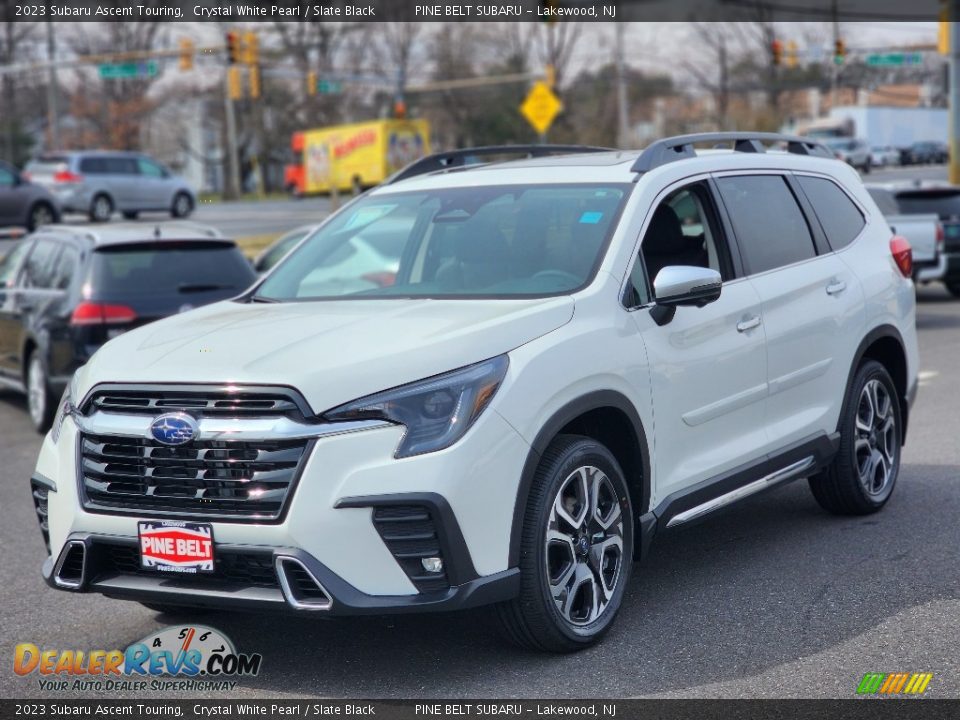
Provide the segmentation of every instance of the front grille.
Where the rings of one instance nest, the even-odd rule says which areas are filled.
[[[436,524],[429,507],[418,505],[382,505],[373,508],[373,522],[382,539],[408,577],[420,592],[447,590],[450,586],[446,572],[432,573],[426,571],[421,563],[424,558],[443,557]]]
[[[95,392],[82,409],[86,414],[94,410],[128,413],[157,415],[164,412],[185,411],[199,417],[217,417],[299,415],[301,410],[291,396],[281,393],[267,393],[232,390],[134,390],[106,388]]]
[[[215,554],[214,569],[213,573],[197,573],[196,575],[176,574],[177,581],[181,581],[187,578],[195,578],[205,583],[220,583],[244,587],[251,586],[275,588],[279,587],[273,564],[273,558],[271,552],[234,552],[224,550],[218,547]],[[139,575],[156,577],[160,572],[141,568],[138,546],[125,544],[95,543],[91,551],[91,565],[97,575]]]
[[[289,440],[225,441],[194,441],[179,447],[165,446],[151,439],[83,434],[80,440],[80,472],[85,508],[96,511],[131,511],[139,515],[155,514],[196,515],[210,518],[276,520],[280,518],[310,442],[304,439]]]

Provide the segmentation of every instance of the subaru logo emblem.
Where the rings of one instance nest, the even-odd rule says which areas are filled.
[[[177,446],[185,444],[195,439],[199,433],[199,425],[195,419],[189,415],[178,412],[161,415],[154,419],[150,426],[150,435],[157,441],[166,445]]]

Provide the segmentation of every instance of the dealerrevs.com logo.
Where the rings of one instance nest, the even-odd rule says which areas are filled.
[[[34,643],[19,643],[14,650],[13,670],[19,676],[39,675],[38,681],[41,689],[49,691],[120,691],[165,690],[231,690],[238,684],[234,677],[258,675],[263,657],[257,653],[238,653],[230,639],[216,629],[199,625],[166,627],[121,650],[42,649]]]
[[[900,672],[896,673],[866,673],[856,689],[857,694],[865,695],[869,694],[892,695],[919,695],[925,692],[933,676],[933,673],[919,673]]]

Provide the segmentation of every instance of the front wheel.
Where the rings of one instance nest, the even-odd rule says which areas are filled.
[[[89,213],[90,221],[99,223],[109,221],[113,211],[113,204],[109,197],[100,193],[92,201]]]
[[[177,218],[185,218],[189,216],[193,209],[193,204],[191,198],[185,193],[181,192],[176,195],[172,204],[171,213],[172,217]]]
[[[899,473],[902,431],[900,401],[896,388],[886,368],[878,362],[871,360],[862,364],[856,373],[845,400],[840,425],[840,445],[836,457],[825,470],[808,480],[816,501],[825,509],[835,514],[862,515],[879,511],[886,503],[892,494]]]
[[[560,435],[547,447],[534,477],[525,514],[521,539],[521,587],[519,597],[497,607],[502,627],[510,640],[526,648],[556,652],[571,652],[591,646],[608,631],[620,607],[630,574],[633,552],[633,514],[629,492],[622,470],[611,452],[599,442],[582,436]]]
[[[30,211],[27,224],[27,230],[33,233],[37,228],[57,222],[56,214],[52,207],[46,203],[40,202],[33,206]]]

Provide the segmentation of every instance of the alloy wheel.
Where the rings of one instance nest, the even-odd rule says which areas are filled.
[[[42,424],[45,416],[47,403],[47,387],[45,374],[41,360],[35,355],[31,360],[28,368],[27,387],[28,410],[32,421],[37,427]]]
[[[874,497],[881,496],[888,491],[896,473],[898,458],[898,445],[899,441],[893,404],[893,399],[884,384],[875,378],[870,380],[864,385],[860,395],[855,422],[856,436],[854,447],[857,468],[861,484],[868,495]]]
[[[112,209],[110,202],[105,196],[99,196],[94,200],[93,213],[94,217],[99,221],[105,221],[109,219]]]
[[[621,499],[609,477],[596,466],[582,466],[573,471],[562,483],[552,503],[544,541],[547,583],[556,608],[564,620],[573,626],[585,626],[596,621],[609,606],[622,575],[624,535],[624,523],[621,510]]]
[[[189,213],[191,204],[189,198],[186,196],[181,194],[176,198],[174,208],[174,214],[178,217],[186,217]]]

